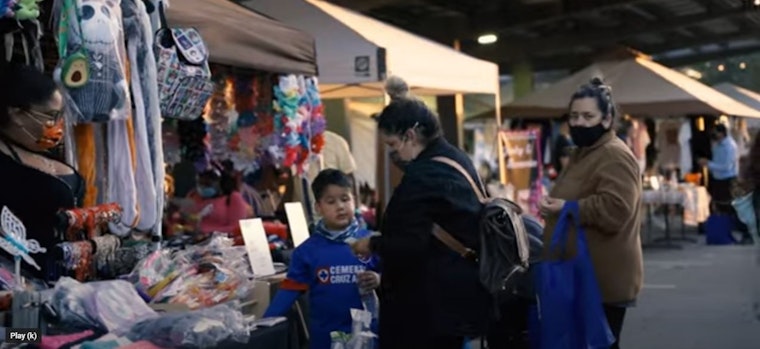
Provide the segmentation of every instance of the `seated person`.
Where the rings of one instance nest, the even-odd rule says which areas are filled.
[[[232,233],[239,229],[239,221],[250,217],[251,210],[237,189],[237,182],[233,174],[226,171],[224,167],[218,164],[212,164],[211,168],[199,174],[197,181],[197,188],[188,195],[188,200],[180,202],[187,219],[191,223],[184,226],[184,230],[199,232],[204,236],[215,232]]]
[[[353,195],[353,185],[349,177],[339,170],[330,169],[320,172],[312,184],[313,194],[316,200],[315,208],[322,218],[314,227],[312,235],[294,251],[287,276],[263,317],[285,316],[302,293],[308,290],[310,303],[310,349],[329,349],[331,345],[330,333],[334,331],[351,332],[352,319],[350,309],[364,309],[361,301],[360,288],[367,291],[379,287],[378,260],[374,257],[362,260],[355,256],[346,240],[353,239],[360,239],[369,235],[368,231],[360,229],[354,214],[355,206]]]

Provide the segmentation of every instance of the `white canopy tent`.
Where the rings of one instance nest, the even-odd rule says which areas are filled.
[[[250,0],[239,2],[243,5],[310,34],[316,38],[316,43],[321,93],[323,98],[339,98],[381,96],[383,92],[383,80],[389,75],[397,75],[406,80],[416,95],[449,95],[459,93],[477,93],[499,95],[499,72],[496,64],[471,57],[448,47],[355,12],[324,1],[312,0]]]
[[[612,87],[614,99],[624,113],[652,116],[670,116],[692,114],[719,114],[756,118],[760,118],[760,111],[743,104],[688,76],[659,64],[644,56],[632,58],[598,62],[544,89],[519,99],[502,108],[502,113],[511,117],[558,117],[567,111],[569,99],[574,91],[583,84],[587,84],[593,77],[599,77]]]

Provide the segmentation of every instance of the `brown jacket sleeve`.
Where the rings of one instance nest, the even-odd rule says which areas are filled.
[[[598,184],[595,193],[579,201],[581,225],[593,227],[603,234],[613,235],[619,233],[627,225],[629,220],[638,217],[634,214],[641,194],[641,181],[639,164],[628,153],[613,147],[606,156],[603,164],[596,170],[593,176],[597,178]]]

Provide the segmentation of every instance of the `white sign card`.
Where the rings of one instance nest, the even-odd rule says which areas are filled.
[[[261,218],[251,219],[240,220],[239,222],[249,261],[255,276],[258,277],[274,275],[276,273],[273,262],[266,233]]]
[[[302,243],[308,239],[310,235],[308,225],[302,204],[299,202],[289,202],[284,205],[294,246],[297,247]]]

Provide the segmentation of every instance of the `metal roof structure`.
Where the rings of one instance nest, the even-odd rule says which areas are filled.
[[[499,63],[502,73],[508,72],[514,62],[529,59],[535,70],[578,69],[593,62],[596,57],[620,47],[630,47],[653,56],[657,61],[668,66],[680,66],[749,53],[760,52],[760,0],[478,0],[329,0],[334,3],[369,15],[405,29],[449,45],[460,42],[462,51],[477,57]],[[498,42],[488,45],[478,44],[477,38],[481,35],[492,33],[498,35]]]

